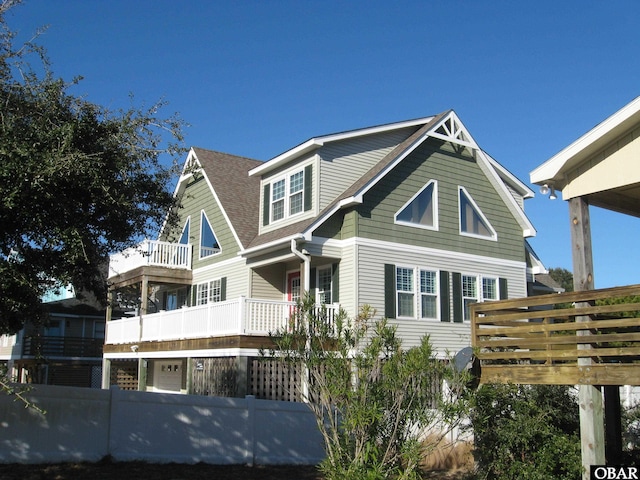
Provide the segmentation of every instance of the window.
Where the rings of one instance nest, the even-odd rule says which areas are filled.
[[[201,213],[201,224],[200,247],[200,258],[204,258],[221,252],[221,250],[208,218],[203,210]]]
[[[430,319],[438,319],[438,287],[437,272],[435,271],[414,268],[400,267],[396,267],[396,294],[397,316],[402,317]],[[420,300],[416,306],[416,296]],[[420,287],[416,292],[416,286]]]
[[[493,239],[497,238],[496,232],[482,213],[464,187],[459,187],[460,229],[460,233],[464,235]]]
[[[179,241],[179,244],[185,245],[189,245],[190,225],[190,217],[188,217],[183,228]]]
[[[437,183],[433,180],[426,185],[396,213],[395,222],[399,224],[405,224],[422,228],[437,229]]]
[[[304,179],[304,171],[300,171],[290,176],[289,191],[289,215],[294,215],[303,211],[303,201]]]
[[[306,167],[295,171],[264,185],[264,204],[263,221],[265,225],[294,216],[311,209],[311,187],[312,165],[307,165]]]
[[[397,315],[400,317],[414,317],[414,296],[413,269],[400,267],[397,267],[396,272],[397,305]]]
[[[465,321],[470,321],[470,312],[469,305],[473,303],[477,303],[479,301],[477,285],[477,276],[463,275],[462,278],[462,288],[463,310],[463,317]]]
[[[421,308],[421,318],[437,319],[437,277],[435,271],[420,270],[420,286]]]
[[[462,287],[463,309],[464,321],[470,321],[470,313],[469,304],[490,300],[498,300],[498,282],[497,278],[487,277],[480,277],[472,275],[462,275]],[[481,296],[479,294],[480,291],[478,287],[479,283],[482,287]]]
[[[223,300],[222,285],[222,279],[218,279],[208,282],[202,283],[197,285],[196,302],[197,305],[203,305],[209,303],[219,302]]]
[[[318,303],[323,304],[328,304],[332,303],[332,266],[317,269],[317,299]]]

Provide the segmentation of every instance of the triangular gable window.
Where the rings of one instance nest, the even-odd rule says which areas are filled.
[[[186,245],[190,244],[189,243],[190,227],[190,217],[188,217],[183,228],[182,233],[179,240],[179,244]]]
[[[429,229],[438,229],[437,206],[437,181],[431,180],[395,214],[395,223],[402,224]]]
[[[200,248],[200,258],[204,258],[219,253],[221,250],[219,244],[209,221],[204,211],[201,211],[201,225]]]
[[[463,187],[459,187],[460,224],[460,234],[497,240],[497,234],[489,222],[467,191]]]

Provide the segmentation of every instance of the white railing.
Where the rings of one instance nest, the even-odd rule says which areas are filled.
[[[290,318],[295,308],[295,302],[262,300],[239,297],[238,299],[156,313],[137,317],[109,321],[107,325],[105,343],[110,344],[135,343],[141,341],[157,341],[202,338],[235,335],[248,335],[265,336],[289,325]],[[328,322],[332,323],[339,308],[338,304],[326,305]]]
[[[192,245],[178,244],[174,243],[150,240],[145,240],[135,247],[130,248],[122,252],[110,256],[109,273],[110,277],[116,275],[132,270],[141,266],[158,266],[172,268],[191,269]]]

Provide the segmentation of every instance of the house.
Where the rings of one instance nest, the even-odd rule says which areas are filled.
[[[476,302],[526,296],[535,274],[546,272],[525,241],[536,232],[524,213],[524,201],[534,193],[479,147],[453,110],[438,115],[311,138],[266,162],[193,147],[189,153],[175,192],[181,201],[179,229],[164,227],[158,240],[147,240],[138,247],[111,257],[109,278],[111,305],[129,305],[129,315],[117,319],[107,311],[103,388],[116,384],[122,388],[230,396],[251,393],[260,398],[284,398],[292,389],[277,390],[270,378],[295,376],[295,372],[276,372],[259,355],[260,348],[268,344],[268,333],[285,325],[294,304],[307,291],[331,313],[341,306],[352,318],[365,303],[395,324],[405,347],[415,346],[427,334],[441,356],[470,345],[469,304]]]
[[[32,383],[95,388],[100,388],[102,381],[102,354],[105,332],[105,309],[94,296],[84,295],[81,299],[76,297],[72,289],[68,289],[57,295],[50,293],[43,298],[46,315],[46,319],[43,325],[36,325],[26,320],[24,328],[14,335],[0,335],[0,362],[6,367],[9,378],[19,383]]]

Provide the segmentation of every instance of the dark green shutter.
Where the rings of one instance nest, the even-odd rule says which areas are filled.
[[[304,168],[304,211],[309,211],[312,207],[312,176],[313,166],[309,165]]]
[[[449,276],[449,272],[445,271],[440,271],[439,275],[440,281],[439,280],[440,294],[440,307],[441,321],[446,322],[451,322],[450,314],[450,293]]]
[[[339,265],[340,264],[336,263],[332,265],[332,303],[335,303],[339,302]]]
[[[317,285],[317,273],[316,275],[317,269],[313,268],[309,270],[309,276],[311,277],[309,280],[309,288],[311,291],[310,293],[314,291]]]
[[[384,264],[384,280],[385,316],[388,318],[396,318],[396,269],[394,264]]]
[[[225,301],[226,299],[226,295],[227,279],[226,277],[222,277],[220,281],[221,289],[221,301]]]
[[[462,291],[462,277],[461,273],[455,272],[452,275],[452,282],[453,314],[453,322],[460,323],[464,321],[463,314]]]
[[[263,195],[263,225],[268,225],[270,218],[270,184],[264,184]]]
[[[508,299],[508,282],[506,278],[499,278],[499,293],[500,297],[498,297],[502,300]]]

